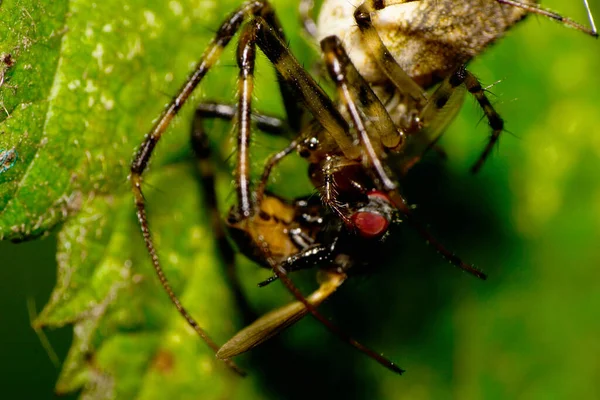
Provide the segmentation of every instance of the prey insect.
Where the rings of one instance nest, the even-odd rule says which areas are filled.
[[[332,100],[300,65],[287,47],[284,32],[271,5],[265,0],[252,0],[243,4],[225,19],[192,73],[156,122],[139,149],[131,167],[131,180],[142,234],[160,281],[178,310],[205,341],[231,368],[242,373],[229,358],[257,345],[309,313],[342,339],[396,373],[403,372],[394,363],[346,335],[317,311],[317,306],[340,286],[350,273],[374,264],[363,256],[384,243],[393,225],[401,219],[406,220],[439,252],[457,266],[481,278],[485,275],[449,252],[417,223],[399,190],[398,175],[408,170],[438,139],[460,106],[464,87],[475,97],[487,117],[492,133],[488,144],[473,167],[474,172],[480,169],[503,129],[503,122],[490,103],[476,77],[464,65],[530,12],[545,15],[594,36],[596,32],[583,27],[568,19],[540,8],[535,3],[500,0],[474,0],[461,2],[433,0],[367,0],[357,5],[341,0],[325,0],[316,26],[306,14],[304,20],[319,41],[326,69],[337,90],[337,100]],[[142,177],[157,143],[174,117],[239,30],[237,61],[239,72],[237,105],[207,104],[199,106],[192,136],[193,146],[199,157],[207,199],[212,206],[216,205],[212,176],[208,165],[210,156],[202,123],[207,117],[237,120],[237,154],[235,176],[237,204],[230,210],[225,224],[243,253],[273,271],[274,277],[282,281],[298,301],[260,318],[220,349],[180,304],[163,273],[148,223],[142,188]],[[309,175],[321,200],[316,203],[302,199],[287,202],[265,191],[270,172],[285,156],[296,150],[309,164]],[[257,47],[267,56],[276,71],[287,117],[285,122],[252,113],[253,74]],[[260,129],[278,134],[287,131],[294,132],[294,139],[286,148],[268,159],[259,183],[253,185],[250,178],[250,142],[253,118]],[[287,273],[310,267],[320,267],[322,284],[311,296],[305,297],[293,284]],[[223,237],[223,222],[213,217],[225,259],[231,264],[233,251]],[[310,4],[303,1],[303,10],[311,10]]]

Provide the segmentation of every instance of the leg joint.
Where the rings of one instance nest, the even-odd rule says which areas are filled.
[[[500,131],[502,131],[504,127],[504,122],[502,118],[497,114],[493,114],[489,116],[489,125],[495,132]]]
[[[363,4],[356,9],[354,13],[354,18],[358,26],[361,30],[368,28],[373,25],[372,24],[371,17],[370,13]]]
[[[468,73],[466,70],[464,65],[463,65],[450,76],[449,82],[452,87],[457,87],[463,83],[464,83],[468,75]]]

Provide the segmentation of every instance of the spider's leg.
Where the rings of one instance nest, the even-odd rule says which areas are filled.
[[[339,338],[388,369],[398,374],[402,374],[404,371],[391,361],[380,354],[362,344],[351,337],[317,311],[316,305],[312,304],[310,300],[306,298],[294,284],[288,275],[286,270],[282,264],[276,263],[269,254],[269,250],[267,246],[262,246],[265,252],[266,260],[269,264],[280,281],[281,281],[300,303],[302,303],[308,312],[331,332],[338,336]]]
[[[227,121],[233,120],[237,111],[236,107],[232,105],[215,102],[210,102],[204,101],[196,106],[196,116],[202,119],[219,119]],[[257,128],[263,132],[277,136],[283,135],[290,131],[288,124],[280,118],[263,114],[253,113],[252,112],[251,117]]]
[[[361,152],[353,143],[346,124],[333,103],[290,53],[285,44],[275,33],[273,28],[263,18],[257,17],[249,23],[248,28],[240,39],[239,55],[251,54],[254,52],[248,49],[257,45],[270,60],[289,86],[300,98],[312,114],[331,135],[342,150],[351,154],[353,159],[357,159]],[[296,287],[288,276],[282,265],[276,262],[270,252],[268,243],[259,237],[261,249],[265,260],[274,272],[296,299],[302,303],[306,308],[318,321],[343,340],[387,368],[397,373],[402,373],[401,369],[384,357],[351,338],[317,311],[316,307],[311,304]],[[239,120],[240,126],[244,120],[241,116]],[[240,82],[240,89],[244,87]]]
[[[504,121],[495,110],[486,95],[477,78],[462,65],[448,77],[438,86],[421,111],[418,118],[423,127],[421,132],[412,144],[411,153],[418,154],[411,159],[408,159],[404,166],[404,173],[413,165],[430,149],[434,148],[447,126],[454,118],[463,102],[465,89],[474,96],[484,113],[492,130],[492,134],[486,147],[477,161],[471,169],[474,174],[480,170],[493,148],[504,128]]]
[[[132,188],[137,210],[137,216],[147,250],[151,257],[153,267],[164,289],[179,312],[203,340],[216,352],[219,347],[198,324],[183,306],[173,291],[162,269],[160,262],[152,237],[148,221],[142,187],[142,176],[150,161],[153,150],[171,121],[178,113],[191,94],[220,56],[225,46],[229,43],[244,21],[247,16],[261,15],[268,20],[276,20],[271,6],[265,1],[255,0],[244,4],[226,18],[219,28],[214,38],[208,46],[200,60],[177,94],[166,107],[145,138],[138,150],[130,167]],[[233,362],[226,360],[228,366],[240,374],[244,374]],[[281,34],[281,28],[276,31]]]
[[[583,32],[594,37],[598,37],[598,33],[595,26],[594,20],[586,0],[585,4],[590,21],[591,28],[586,27],[568,18],[543,8],[537,4],[525,3],[521,1],[507,0],[495,0],[499,3],[517,7],[525,10],[529,13],[536,14],[546,17]]]
[[[224,263],[226,274],[233,290],[236,301],[241,310],[245,323],[249,323],[257,317],[244,297],[235,267],[235,252],[226,236],[226,230],[219,211],[215,188],[215,166],[204,125],[204,119],[216,119],[230,120],[234,118],[236,111],[234,106],[216,103],[203,103],[197,106],[194,120],[192,125],[191,138],[192,148],[198,160],[198,167],[203,194],[203,198],[208,207],[212,230],[222,259]],[[273,134],[280,134],[288,129],[286,123],[274,117],[257,114],[253,114],[252,119],[259,128]]]
[[[459,257],[442,245],[435,237],[414,215],[410,207],[402,195],[397,190],[389,193],[388,194],[394,205],[397,208],[403,213],[407,221],[427,243],[427,244],[431,246],[445,259],[455,266],[472,275],[480,279],[485,280],[487,279],[487,275],[472,265],[466,263]]]
[[[258,18],[254,21],[256,36],[256,43],[271,62],[286,84],[293,92],[295,97],[300,101],[326,131],[335,143],[335,147],[341,150],[348,159],[355,160],[361,157],[361,149],[355,145],[349,131],[348,125],[337,109],[334,103],[323,90],[300,64],[296,58],[292,55],[285,42],[280,39],[273,28],[263,18]]]
[[[445,157],[445,153],[437,145],[437,143],[460,110],[463,103],[465,94],[464,85],[452,86],[450,79],[445,79],[436,89],[419,113],[418,118],[421,128],[418,134],[412,136],[410,144],[410,149],[407,153],[408,157],[404,158],[401,163],[402,167],[402,174],[404,175],[430,150],[434,150]]]
[[[375,59],[381,69],[387,76],[399,92],[409,96],[418,103],[422,103],[426,100],[426,96],[423,90],[399,65],[384,44],[372,23],[371,14],[376,11],[382,10],[387,7],[421,0],[367,0],[355,9],[354,17],[370,55]]]
[[[474,96],[484,113],[492,130],[492,133],[488,143],[478,160],[470,170],[474,173],[478,172],[489,155],[503,130],[504,126],[504,121],[496,111],[485,94],[484,90],[476,77],[462,66],[445,80],[432,95],[422,113],[422,118],[425,124],[428,119],[432,119],[433,114],[439,113],[445,106],[454,107],[453,103],[455,99],[456,89],[462,85]]]
[[[256,53],[255,46],[251,45],[254,40],[254,36],[252,28],[252,22],[251,22],[243,28],[239,38],[236,58],[239,69],[238,82],[237,131],[237,162],[235,170],[235,174],[236,192],[238,201],[235,209],[236,219],[241,220],[247,219],[254,215],[256,208],[255,200],[252,195],[250,173],[250,150],[252,93],[254,88],[254,70],[256,58]]]
[[[382,161],[388,149],[400,150],[404,144],[405,134],[396,127],[384,106],[367,83],[358,72],[347,55],[339,38],[335,36],[329,36],[321,41],[321,46],[328,71],[338,90],[339,97],[345,107],[359,138],[360,143],[366,158],[366,165],[374,171],[376,180],[381,190],[386,191],[395,190],[397,186],[393,177],[386,169]]]
[[[332,36],[323,40],[321,44],[330,73],[337,85],[340,93],[340,97],[346,106],[355,128],[359,132],[359,136],[367,154],[370,168],[376,169],[372,159],[382,165],[381,158],[383,153],[379,147],[379,154],[367,131],[366,122],[370,120],[377,121],[377,124],[370,124],[369,129],[379,125],[387,113],[368,85],[362,78],[350,61],[341,43],[337,37]],[[408,221],[427,242],[432,246],[446,259],[458,267],[480,278],[485,279],[485,275],[471,265],[465,263],[447,249],[421,224],[416,220],[396,186],[385,187],[383,179],[392,181],[393,176],[385,176],[379,182],[379,189],[387,192],[394,205],[405,215]],[[387,174],[386,170],[382,168],[383,174]],[[371,154],[369,148],[373,149]]]

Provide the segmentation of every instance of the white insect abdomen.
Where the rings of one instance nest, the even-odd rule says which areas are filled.
[[[421,85],[426,87],[444,78],[456,68],[480,53],[492,42],[503,35],[508,28],[525,16],[526,12],[517,7],[499,4],[496,0],[420,0],[392,6],[372,14],[372,21],[383,42],[405,72]],[[378,67],[373,56],[369,51],[369,44],[364,42],[354,18],[354,13],[362,0],[325,0],[319,13],[317,37],[319,41],[328,36],[335,35],[339,37],[355,66],[367,81],[374,85],[383,84],[387,80],[384,74]]]

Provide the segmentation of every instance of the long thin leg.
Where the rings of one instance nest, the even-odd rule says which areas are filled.
[[[210,118],[217,118],[227,120],[233,119],[237,111],[236,107],[228,105],[215,103],[203,103],[197,106],[194,122],[192,126],[191,139],[192,148],[198,159],[198,165],[202,183],[203,197],[208,206],[212,230],[216,239],[220,254],[225,266],[225,270],[239,307],[246,323],[250,323],[257,317],[252,310],[244,297],[235,267],[235,253],[226,236],[225,229],[218,207],[215,189],[214,164],[207,136],[204,127],[204,120]],[[258,127],[273,134],[280,134],[286,131],[286,123],[276,118],[252,113],[252,118]]]
[[[594,19],[593,13],[591,11],[588,0],[584,0],[584,3],[590,24],[592,32],[595,34],[597,34],[597,30],[596,25]]]
[[[182,305],[173,291],[162,269],[154,244],[148,222],[142,188],[142,175],[147,166],[156,145],[172,120],[211,67],[216,63],[224,48],[230,41],[248,15],[262,15],[268,20],[277,25],[273,10],[267,2],[257,0],[246,3],[230,15],[219,28],[215,37],[209,45],[192,73],[188,78],[177,94],[164,110],[139,148],[131,166],[131,180],[137,211],[137,215],[145,244],[150,255],[154,269],[163,287],[174,305],[188,323],[209,346],[216,352],[219,347],[198,324]],[[245,374],[232,361],[226,360],[227,365],[241,375]],[[280,36],[282,30],[278,27],[277,31]],[[239,197],[246,196],[243,192]]]
[[[450,86],[456,87],[461,84],[464,84],[466,88],[476,99],[483,111],[487,119],[492,132],[488,143],[478,160],[471,169],[471,172],[475,173],[479,171],[492,150],[504,128],[504,121],[494,109],[486,95],[484,90],[476,77],[462,66],[449,79]]]
[[[380,156],[386,153],[381,147],[381,143],[388,149],[400,149],[403,145],[405,134],[397,129],[384,106],[358,72],[347,55],[339,39],[335,36],[329,36],[321,41],[321,47],[324,54],[325,62],[331,78],[337,86],[340,99],[345,105],[353,123],[354,128],[358,133],[360,142],[368,160],[368,165],[374,170],[375,174],[381,185],[381,189],[387,191],[394,190],[397,186],[386,170]],[[370,131],[367,128],[364,115],[370,115],[369,121],[376,121],[369,125]]]
[[[390,6],[421,0],[367,0],[355,9],[354,18],[365,42],[367,48],[372,56],[399,92],[409,95],[417,104],[421,104],[425,102],[426,96],[423,90],[400,66],[396,61],[382,41],[371,20],[371,13],[385,8]]]
[[[379,122],[382,118],[381,113],[388,113],[375,105],[379,100],[375,97],[374,103],[364,99],[375,96],[366,82],[362,79],[348,57],[340,41],[335,36],[322,40],[322,50],[326,53],[326,61],[330,69],[330,73],[337,84],[342,102],[346,105],[355,127],[359,132],[359,136],[365,145],[371,168],[376,168],[375,164],[371,164],[371,158],[381,164],[380,155],[375,151],[375,147],[369,143],[370,139],[369,134],[366,130],[364,120],[375,120]],[[428,230],[416,221],[405,201],[394,186],[390,188],[384,187],[382,179],[380,189],[387,192],[395,206],[405,215],[411,224],[424,239],[431,245],[446,259],[456,266],[484,280],[486,276],[474,267],[465,263],[439,243]],[[356,94],[361,92],[362,96],[357,98]]]
[[[318,312],[317,308],[303,295],[288,276],[284,267],[273,260],[269,253],[268,244],[264,242],[263,250],[265,254],[265,258],[277,276],[294,296],[297,300],[303,304],[311,315],[338,337],[358,350],[390,370],[401,375],[404,371],[391,361],[355,340],[348,335]]]
[[[257,204],[260,204],[263,198],[270,175],[274,167],[287,156],[293,152],[297,147],[300,139],[296,139],[291,142],[287,147],[277,153],[273,154],[267,161],[263,170],[263,172],[259,182],[255,193],[256,199]]]
[[[237,108],[232,105],[213,102],[204,102],[196,105],[196,114],[202,119],[216,118],[219,119],[229,121],[233,120],[237,112]],[[290,130],[287,122],[282,120],[277,117],[255,113],[251,113],[251,119],[261,131],[272,135],[279,136],[287,134]]]
[[[328,97],[324,93],[300,66],[281,40],[274,34],[272,29],[262,18],[258,17],[248,25],[253,28],[257,44],[274,65],[276,69],[301,98],[311,112],[324,127],[328,126],[335,131],[329,131],[335,137],[336,132],[343,141],[349,138],[345,122]],[[316,308],[306,299],[289,278],[284,268],[272,258],[269,248],[269,243],[262,241],[261,248],[265,260],[288,289],[298,301],[302,302],[309,312],[320,322],[333,333],[349,344],[392,371],[401,374],[402,370],[389,360],[350,337],[318,312]],[[329,121],[324,117],[333,115],[340,121]]]
[[[256,206],[252,197],[250,173],[250,154],[249,149],[250,145],[251,123],[251,109],[252,95],[254,84],[253,78],[256,54],[254,43],[254,34],[251,23],[250,23],[243,28],[239,38],[237,54],[237,60],[239,68],[237,122],[238,126],[237,143],[237,152],[238,158],[235,172],[238,200],[236,211],[240,219],[248,218],[254,214]]]
[[[291,53],[287,46],[275,33],[274,29],[268,25],[264,19],[258,17],[255,22],[257,44],[283,78],[288,86],[293,90],[295,95],[305,106],[319,123],[329,134],[336,144],[336,148],[340,149],[348,159],[356,160],[361,158],[361,149],[353,143],[353,139],[349,132],[348,125],[339,112],[333,102],[301,65]]]
[[[480,279],[485,280],[487,279],[487,275],[472,265],[465,263],[455,254],[444,247],[429,231],[424,225],[419,222],[413,214],[411,209],[406,203],[405,199],[396,191],[388,193],[394,205],[405,215],[407,220],[420,236],[425,239],[426,243],[431,246],[445,259],[455,266],[472,275]]]
[[[523,9],[530,13],[537,14],[554,20],[565,25],[583,32],[594,37],[598,37],[594,21],[588,5],[587,0],[584,2],[590,19],[591,28],[586,27],[576,22],[571,19],[545,9],[536,4],[524,3],[520,1],[508,0],[495,0],[499,3],[509,5]]]
[[[419,116],[425,130],[425,134],[418,138],[422,142],[424,138],[430,142],[423,151],[416,151],[421,155],[434,146],[440,138],[446,125],[451,121],[462,103],[463,92],[459,89],[463,86],[474,96],[484,113],[492,130],[492,134],[486,147],[477,161],[470,170],[474,173],[478,172],[491,152],[504,128],[504,121],[492,106],[477,78],[471,73],[463,65],[441,83],[431,96]]]

